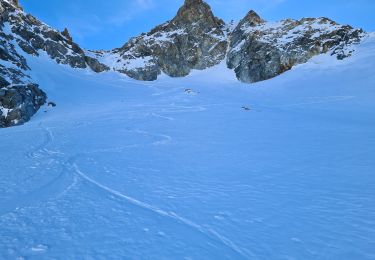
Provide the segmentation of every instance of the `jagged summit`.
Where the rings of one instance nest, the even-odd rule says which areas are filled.
[[[234,69],[239,80],[246,82],[256,82],[274,77],[290,69],[296,64],[303,63],[315,55],[328,52],[341,59],[351,55],[350,45],[359,42],[363,31],[340,25],[326,18],[306,18],[299,21],[290,19],[278,22],[267,22],[258,15],[254,10],[250,10],[244,18],[235,26],[226,25],[220,18],[215,17],[209,5],[204,0],[186,0],[173,19],[156,27],[149,32],[133,38],[122,47],[106,53],[93,53],[92,57],[101,60],[108,66],[135,79],[144,80],[154,80],[162,73],[175,77],[187,76],[192,69],[202,70],[226,60],[229,68]]]
[[[210,6],[202,0],[185,0],[184,4],[178,11],[176,15],[171,22],[176,25],[182,25],[191,23],[202,22],[206,23],[206,26],[220,26],[224,24],[222,20],[214,16]]]
[[[173,77],[179,77],[188,75],[192,69],[204,69],[215,65],[221,62],[225,57],[228,44],[226,32],[224,30],[225,23],[220,19],[215,17],[209,5],[201,0],[187,0],[184,4],[178,11],[176,16],[170,21],[156,27],[149,32],[138,37],[133,38],[121,48],[111,52],[109,57],[103,59],[111,61],[111,67],[118,71],[126,74],[131,77],[142,80],[155,80],[162,72]],[[96,54],[95,58],[101,58]]]
[[[73,42],[73,39],[71,35],[70,34],[69,30],[66,28],[60,33],[68,40],[68,41]]]
[[[205,3],[201,0],[185,0],[184,2],[184,6],[196,6],[198,5],[203,4]]]
[[[265,22],[254,10],[250,10],[247,14],[240,22],[240,26],[245,25],[243,24],[248,24],[248,25],[253,27],[261,24]]]

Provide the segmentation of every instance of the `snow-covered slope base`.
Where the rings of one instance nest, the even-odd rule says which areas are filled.
[[[180,79],[162,78],[154,83],[137,82],[111,72],[100,74],[56,65],[53,61],[29,60],[34,79],[49,93],[49,98],[58,105],[54,108],[44,108],[26,125],[9,129],[1,129],[0,159],[0,259],[280,259],[375,259],[375,115],[375,39],[370,37],[361,44],[353,57],[340,62],[329,56],[318,56],[306,64],[297,67],[277,78],[252,85],[240,84],[224,64]]]

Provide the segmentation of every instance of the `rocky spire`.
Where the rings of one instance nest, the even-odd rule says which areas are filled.
[[[256,26],[265,22],[255,11],[251,10],[250,10],[244,18],[240,21],[239,26],[241,26],[245,24],[247,24],[252,27]]]
[[[201,4],[204,2],[201,0],[185,0],[184,3],[184,5],[188,6],[189,5],[196,5]]]
[[[250,10],[246,16],[245,19],[252,24],[257,25],[261,23],[266,22],[255,12],[256,11]]]
[[[68,41],[72,42],[73,40],[67,28],[65,28],[61,33]]]
[[[209,27],[217,27],[222,25],[225,23],[220,19],[215,17],[209,5],[201,0],[185,0],[184,4],[179,10],[172,22],[177,25],[193,23],[202,21]]]

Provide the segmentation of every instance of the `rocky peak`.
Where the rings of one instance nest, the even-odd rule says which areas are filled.
[[[72,42],[73,40],[70,34],[68,29],[66,27],[61,33],[68,41]]]
[[[192,69],[202,70],[220,63],[225,57],[228,43],[224,26],[226,24],[220,19],[215,17],[209,5],[201,0],[186,0],[175,16],[172,20],[156,27],[149,32],[141,35],[132,39],[121,48],[108,53],[110,57],[105,60],[117,61],[109,67],[136,79],[147,80],[155,80],[161,72],[173,77],[179,77],[188,75]]]
[[[201,0],[185,0],[184,5],[185,6],[190,6],[195,7],[203,4],[205,3]]]
[[[247,24],[252,27],[259,25],[265,22],[255,11],[251,10],[250,10],[245,17],[241,20],[239,24],[242,25]]]
[[[333,21],[327,18],[304,18],[300,20],[289,19],[276,22],[268,23],[264,21],[254,12],[250,11],[231,34],[231,38],[229,51],[227,55],[227,64],[230,69],[234,69],[239,80],[250,83],[269,79],[277,76],[298,64],[305,63],[314,56],[325,53],[331,54],[339,59],[343,59],[350,56],[354,50],[353,45],[360,42],[364,32],[360,29],[355,29],[346,25],[340,25]]]
[[[177,14],[171,22],[176,25],[182,25],[191,24],[199,22],[204,22],[206,26],[210,27],[217,26],[221,26],[225,23],[222,20],[214,16],[210,6],[202,0],[185,0],[184,5],[178,10]]]
[[[352,50],[349,46],[359,42],[361,37],[361,30],[355,30],[348,26],[341,26],[326,18],[307,18],[300,20],[287,19],[276,23],[268,23],[259,16],[255,11],[251,10],[236,26],[232,23],[226,25],[221,19],[215,17],[209,5],[204,0],[186,0],[172,20],[156,27],[149,32],[132,39],[121,48],[108,53],[101,53],[99,59],[112,61],[108,66],[135,79],[148,80],[155,80],[161,72],[173,77],[179,77],[188,75],[192,69],[201,70],[218,64],[226,58],[229,69],[234,69],[239,80],[246,82],[256,82],[274,77],[290,69],[295,65],[305,62],[315,55],[328,52],[340,59],[350,56]]]

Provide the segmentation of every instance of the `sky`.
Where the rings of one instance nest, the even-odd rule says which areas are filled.
[[[44,22],[57,29],[62,30],[67,27],[76,42],[84,48],[93,50],[106,49],[104,50],[120,47],[130,38],[148,31],[157,25],[173,18],[179,7],[183,4],[183,0],[62,0],[42,1],[38,0],[19,0],[26,12],[32,14]],[[233,20],[237,21],[244,17],[249,10],[254,9],[264,20],[275,21],[287,18],[318,17],[328,17],[340,23],[362,28],[368,31],[375,31],[375,0],[207,0],[216,15],[226,21]]]

